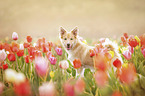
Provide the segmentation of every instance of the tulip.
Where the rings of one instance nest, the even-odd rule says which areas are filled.
[[[108,61],[108,59],[103,55],[97,54],[99,55],[95,56],[94,61],[94,66],[96,69],[104,71],[108,69],[108,64],[109,66]]]
[[[4,88],[4,84],[0,82],[0,96],[1,94],[2,93]]]
[[[18,84],[25,82],[26,80],[26,78],[24,74],[22,73],[17,73],[15,77],[15,82],[13,83]]]
[[[138,38],[140,38],[141,46],[145,47],[145,34],[142,35]]]
[[[119,91],[114,91],[112,95],[113,96],[122,96],[122,93]]]
[[[64,90],[65,96],[75,96],[74,87],[74,85],[71,85],[71,84],[67,82],[67,83],[64,84]]]
[[[144,49],[142,46],[141,51],[145,59],[145,47]]]
[[[17,96],[32,96],[31,93],[31,88],[30,84],[28,80],[25,80],[25,82],[20,82],[22,83],[16,84],[14,82],[14,92],[15,92]]]
[[[0,50],[4,49],[3,48],[3,44],[0,40]]]
[[[137,40],[135,39],[133,35],[130,35],[129,39],[128,37],[128,42],[131,47],[136,47],[138,44]]]
[[[15,61],[16,60],[15,55],[14,53],[10,53],[9,55],[8,53],[8,57],[9,61]]]
[[[90,54],[90,57],[93,57],[95,55],[95,51],[93,50],[89,50]]]
[[[128,50],[127,50],[122,53],[125,58],[125,59],[129,60],[133,57],[131,55],[133,54]]]
[[[107,82],[108,78],[107,73],[101,70],[97,71],[95,74],[95,78],[96,84],[100,87],[104,87]]]
[[[27,42],[30,42],[28,43],[32,42],[32,37],[31,36],[27,36]]]
[[[28,63],[29,63],[29,55],[26,55],[25,58],[25,62]]]
[[[122,69],[118,69],[117,72],[117,76],[118,76],[120,81],[123,83],[130,84],[134,81],[136,76],[136,72],[135,68],[133,64],[128,64],[124,66],[124,63],[121,68]]]
[[[4,61],[6,59],[7,55],[4,49],[2,50],[0,50],[0,62]]]
[[[46,76],[46,75],[48,71],[48,63],[46,59],[42,57],[36,57],[35,60],[35,69],[38,75],[42,76]]]
[[[13,40],[17,40],[18,38],[18,34],[15,32],[13,32],[12,37]]]
[[[51,64],[54,65],[55,65],[57,60],[53,55],[48,58]]]
[[[76,82],[74,86],[75,90],[75,91],[77,94],[81,94],[85,89],[85,83],[83,79],[81,78],[79,78]]]
[[[20,46],[19,50],[24,50],[24,45],[22,44],[20,44]]]
[[[59,64],[60,68],[65,69],[69,68],[69,64],[67,60],[62,60],[64,61],[60,61]]]
[[[50,77],[53,78],[54,76],[54,72],[52,71],[50,71]]]
[[[73,62],[74,68],[78,69],[79,68],[81,67],[81,63],[80,59],[75,59]]]
[[[45,83],[44,83],[40,86],[39,87],[39,96],[56,96],[55,93],[55,87],[53,83],[49,82],[50,83],[47,82]]]
[[[62,48],[60,47],[56,47],[55,50],[57,54],[57,55],[61,56],[62,54]]]
[[[134,47],[128,46],[129,51],[133,54],[134,52]]]
[[[36,51],[35,47],[28,47],[28,52],[30,56],[33,55],[34,55],[35,49]]]
[[[23,46],[25,47],[23,48],[28,48],[30,45],[30,43],[24,42]]]
[[[113,64],[116,68],[120,68],[122,64],[121,63],[121,62],[118,58],[114,60]]]
[[[20,50],[17,52],[17,56],[21,57],[22,56],[24,55],[24,50]]]
[[[11,47],[11,51],[14,52],[18,52],[19,48],[19,46],[16,42],[12,42]]]
[[[126,39],[128,38],[128,34],[126,33],[123,34]]]
[[[5,72],[5,80],[8,82],[15,82],[16,78],[15,80],[17,73],[15,70],[11,69],[7,69]]]
[[[8,65],[7,64],[3,64],[3,68],[5,71],[8,67]]]

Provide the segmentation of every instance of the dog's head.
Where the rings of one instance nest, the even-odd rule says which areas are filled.
[[[73,31],[67,32],[64,28],[60,27],[60,38],[63,45],[67,50],[71,50],[73,48],[77,41],[78,30],[77,27],[72,30]]]

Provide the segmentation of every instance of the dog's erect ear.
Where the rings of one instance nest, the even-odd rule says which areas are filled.
[[[76,27],[71,31],[75,37],[77,36],[78,32],[78,28]]]
[[[66,30],[64,28],[60,27],[60,31],[61,39],[66,32]]]

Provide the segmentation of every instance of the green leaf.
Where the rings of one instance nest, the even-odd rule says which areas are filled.
[[[72,68],[72,76],[75,77],[76,75],[76,70]]]

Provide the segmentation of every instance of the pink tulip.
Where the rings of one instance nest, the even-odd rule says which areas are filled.
[[[55,65],[57,60],[53,55],[48,58],[51,64],[54,65]]]
[[[38,75],[42,76],[46,76],[46,74],[48,71],[48,63],[46,59],[42,57],[36,57],[35,60],[35,69]]]
[[[128,46],[129,51],[133,54],[134,52],[134,47]]]
[[[95,78],[96,84],[100,87],[104,87],[107,82],[108,78],[107,73],[101,70],[97,71],[95,74]]]
[[[46,82],[48,83],[43,83],[39,88],[39,95],[42,96],[56,96],[55,93],[55,87],[53,83],[50,83]]]
[[[0,50],[0,62],[5,60],[7,55],[4,49],[2,50]]]
[[[84,91],[85,87],[85,83],[83,79],[79,78],[76,82],[75,87],[74,85],[75,91],[77,94],[80,94]]]
[[[60,61],[59,64],[60,68],[65,69],[69,68],[69,64],[67,60],[62,60],[64,61]]]
[[[67,82],[67,83],[64,84],[64,90],[65,96],[75,96],[74,87],[74,85],[71,85],[71,84]]]
[[[145,48],[142,47],[141,50],[142,53],[145,58]]]
[[[122,53],[125,58],[125,59],[129,60],[133,57],[131,55],[133,54],[128,50],[127,50]]]
[[[57,55],[61,56],[62,54],[62,48],[60,47],[56,47],[55,50],[57,54]]]
[[[13,40],[17,40],[18,38],[18,34],[15,32],[13,32],[12,37]]]

